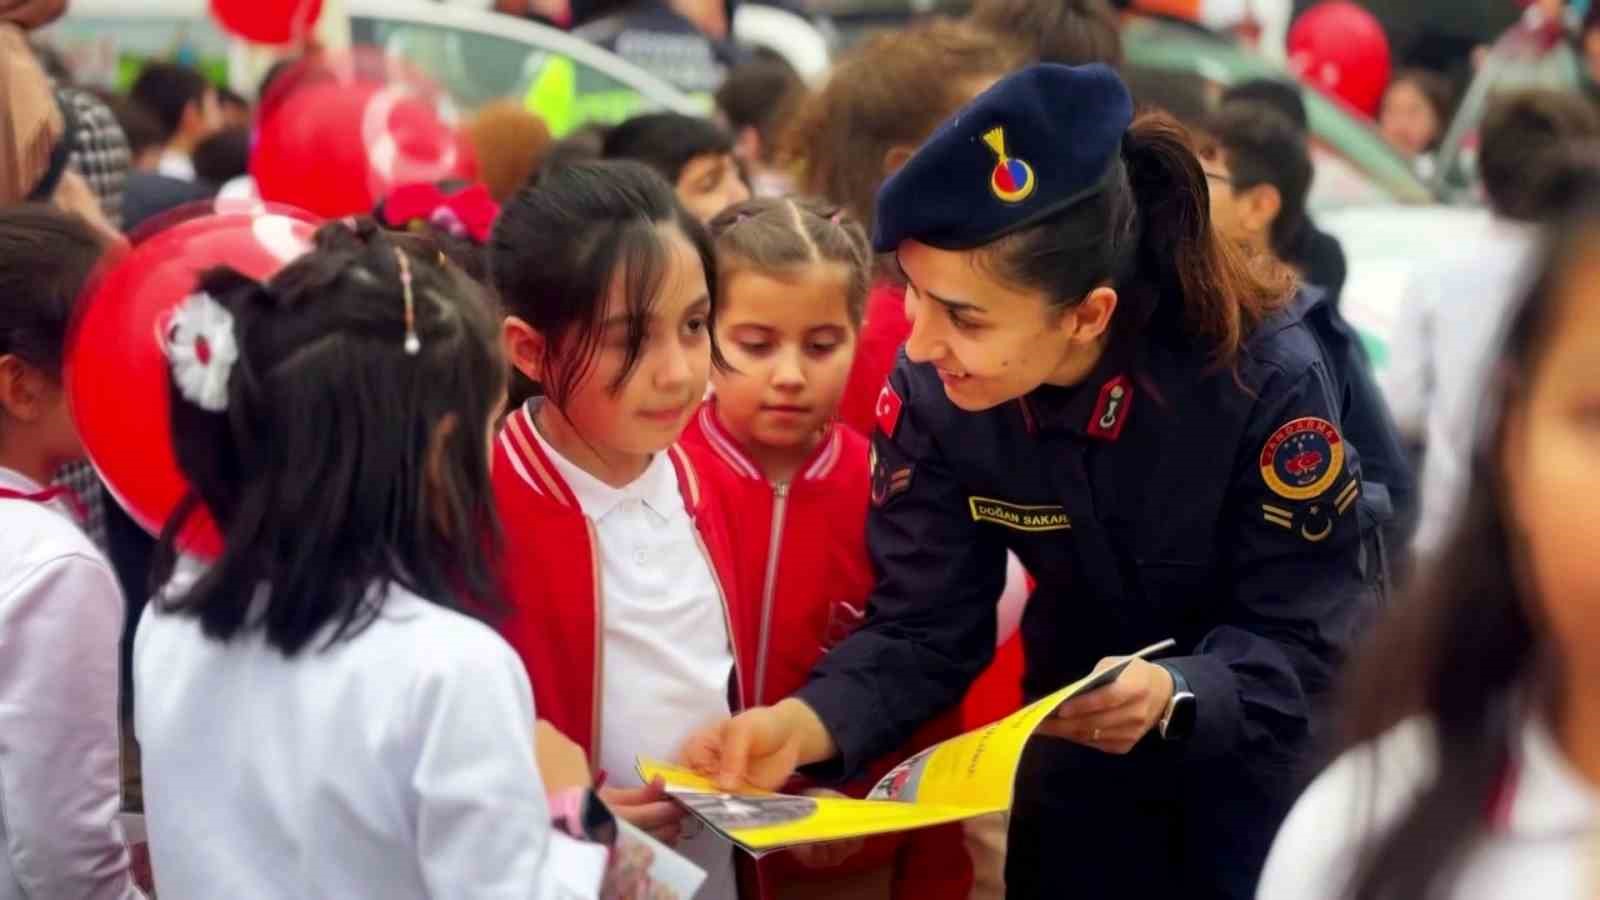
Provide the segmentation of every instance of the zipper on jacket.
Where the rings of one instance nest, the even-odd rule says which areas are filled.
[[[731,609],[721,575],[700,531],[698,522],[694,527],[696,543],[712,575],[724,613],[724,617],[734,669],[735,688],[740,709],[732,710],[736,713],[749,705],[743,691],[742,669]]]
[[[757,655],[754,705],[759,706],[763,704],[771,625],[786,509],[789,486],[789,482],[780,482],[773,485],[774,502],[766,570],[764,580],[762,607]]]

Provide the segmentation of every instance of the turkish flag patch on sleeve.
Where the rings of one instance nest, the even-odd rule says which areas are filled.
[[[877,424],[882,433],[889,437],[893,437],[899,420],[903,404],[901,399],[890,383],[886,382],[880,392],[875,407],[875,413]]]

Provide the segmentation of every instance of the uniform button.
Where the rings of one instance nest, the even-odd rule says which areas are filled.
[[[649,554],[644,548],[635,549],[634,560],[637,565],[642,566],[646,565],[648,562]]]

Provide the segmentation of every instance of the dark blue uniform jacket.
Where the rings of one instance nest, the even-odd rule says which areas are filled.
[[[1136,366],[1109,355],[1086,383],[1072,388],[1042,387],[1018,401],[973,414],[952,406],[933,368],[901,358],[879,402],[868,540],[879,577],[866,624],[825,657],[800,695],[831,730],[841,756],[815,774],[841,775],[901,744],[919,724],[954,704],[992,657],[1006,549],[1014,550],[1039,583],[1023,619],[1027,696],[1035,699],[1084,675],[1100,660],[1171,636],[1179,644],[1171,663],[1197,697],[1195,731],[1180,747],[1151,736],[1125,758],[1051,739],[1035,739],[1019,782],[1008,875],[1013,896],[1106,896],[1183,889],[1183,896],[1248,897],[1273,834],[1299,785],[1324,704],[1354,636],[1378,601],[1380,578],[1375,517],[1362,501],[1361,459],[1340,431],[1341,392],[1298,304],[1258,326],[1234,367],[1217,369],[1199,351],[1172,342],[1147,344]],[[1091,833],[1116,833],[1114,809],[1140,831],[1096,847]],[[1054,888],[1021,889],[1036,869],[1052,872]],[[1117,861],[1136,844],[1140,881]]]

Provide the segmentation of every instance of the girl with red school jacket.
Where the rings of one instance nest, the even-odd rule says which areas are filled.
[[[635,771],[636,756],[673,759],[690,731],[745,705],[752,677],[745,663],[754,635],[737,597],[728,532],[696,462],[675,442],[703,398],[715,352],[710,335],[716,266],[707,232],[676,200],[671,185],[637,162],[573,165],[506,203],[490,238],[490,273],[507,312],[502,337],[511,364],[541,390],[507,417],[494,444],[494,494],[505,537],[496,575],[510,609],[500,628],[528,668],[540,714],[587,751],[612,812],[670,842],[709,874],[698,898],[730,900],[738,896],[731,846],[684,815],[658,784],[642,785]]]
[[[745,606],[744,621],[755,626],[754,655],[743,660],[752,681],[749,703],[773,704],[803,686],[814,663],[861,620],[875,578],[864,535],[871,482],[866,439],[835,420],[859,334],[870,259],[864,231],[837,208],[797,200],[761,199],[732,206],[711,222],[719,275],[716,344],[730,364],[712,374],[715,393],[688,425],[682,444],[713,460],[705,479],[731,524],[735,592]],[[960,824],[872,840],[803,848],[771,857],[760,866],[764,895],[781,897],[873,896],[903,898],[966,898],[972,874]],[[877,778],[911,752],[959,732],[955,713],[925,730],[906,752],[883,760],[846,792],[863,797]]]

